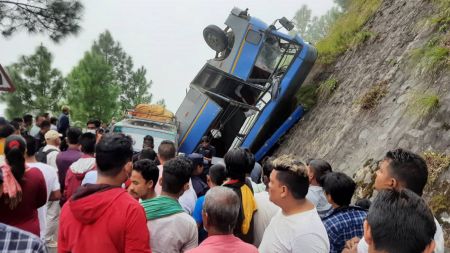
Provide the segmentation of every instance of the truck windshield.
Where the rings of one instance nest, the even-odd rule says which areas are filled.
[[[258,56],[256,60],[254,68],[250,77],[255,79],[262,78],[267,78],[275,72],[275,75],[279,76],[280,74],[284,74],[294,58],[301,48],[299,44],[284,39],[273,34],[267,34]]]
[[[123,133],[132,137],[133,141],[133,150],[137,152],[141,151],[142,149],[144,137],[147,135],[151,135],[154,139],[154,150],[157,151],[160,144],[163,140],[168,140],[173,142],[176,143],[176,133],[173,134],[156,131],[151,131],[153,130],[132,127],[122,126],[117,126],[112,130],[115,132],[119,132]]]

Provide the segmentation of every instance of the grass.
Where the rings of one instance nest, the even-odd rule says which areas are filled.
[[[354,35],[352,40],[349,45],[350,48],[356,48],[371,38],[375,36],[375,33],[372,32],[368,30],[364,29],[364,30],[358,32]]]
[[[299,104],[300,104],[307,110],[312,108],[317,102],[317,85],[302,85],[300,89],[298,91],[296,95],[297,100]]]
[[[439,178],[445,171],[449,169],[450,165],[450,155],[448,155],[431,151],[427,151],[422,154],[422,155],[426,162],[427,163],[429,176],[428,177],[428,186],[431,186],[435,184]]]
[[[433,196],[429,202],[429,206],[435,216],[439,217],[443,212],[447,212],[450,206],[449,205],[450,198],[449,197],[444,195],[445,194],[440,194]]]
[[[440,104],[440,99],[438,95],[434,93],[430,92],[421,91],[417,91],[412,93],[409,99],[408,113],[411,115],[421,117],[425,116],[435,111],[439,108]]]
[[[324,98],[329,98],[336,89],[337,89],[338,85],[338,81],[334,78],[330,78],[320,84],[317,90],[319,97]]]
[[[431,21],[432,23],[437,25],[439,31],[441,32],[445,32],[449,30],[450,26],[450,1],[446,0],[433,0],[434,3],[437,7],[437,12],[433,17],[432,15]]]
[[[427,72],[435,72],[450,66],[450,47],[447,47],[446,44],[448,42],[443,41],[439,36],[433,38],[427,43],[422,48],[414,49],[411,54],[411,61],[415,64],[421,69],[425,70]]]
[[[361,109],[366,110],[370,110],[374,108],[379,104],[381,100],[388,92],[388,81],[385,80],[372,86],[370,90],[364,94],[361,98],[356,101],[357,104],[359,104]]]
[[[377,11],[383,0],[354,0],[349,3],[347,11],[336,20],[336,21],[331,27],[327,36],[316,44],[319,54],[319,62],[326,64],[332,63],[338,56],[346,51],[350,47],[354,47],[365,41],[370,37],[372,33],[368,31],[361,31],[361,29],[373,14]]]

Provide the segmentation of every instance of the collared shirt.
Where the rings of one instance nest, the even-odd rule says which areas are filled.
[[[339,253],[343,250],[346,241],[354,237],[362,237],[364,232],[363,227],[363,223],[367,215],[367,212],[360,208],[351,206],[349,207],[341,207],[333,210],[331,214],[323,220],[324,226],[327,231],[330,243],[330,253]]]
[[[29,253],[46,253],[47,251],[46,247],[45,247],[43,242],[36,236],[28,232],[21,230],[17,228],[0,223],[0,252],[9,252],[16,253],[14,252]]]
[[[244,242],[234,235],[230,234],[231,235],[217,235],[211,236],[204,240],[197,248],[188,251],[185,253],[233,253],[237,252],[242,253],[257,253],[258,251],[255,246]]]

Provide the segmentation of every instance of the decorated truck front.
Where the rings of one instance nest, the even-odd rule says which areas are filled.
[[[302,108],[296,106],[295,95],[312,67],[317,57],[316,49],[305,42],[297,35],[292,36],[282,32],[275,25],[277,21],[288,30],[292,28],[292,24],[284,18],[275,21],[272,25],[268,25],[256,18],[252,17],[245,11],[234,8],[225,23],[227,28],[223,29],[213,25],[208,26],[204,31],[204,36],[207,43],[216,52],[214,58],[209,60],[190,84],[190,89],[178,110],[176,115],[180,128],[180,139],[179,148],[180,152],[189,153],[194,152],[201,139],[205,135],[210,137],[212,145],[216,147],[218,156],[223,156],[229,148],[242,146],[249,149],[257,155],[257,159],[261,159],[281,136],[304,114]]]

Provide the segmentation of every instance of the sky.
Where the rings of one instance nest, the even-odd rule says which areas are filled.
[[[41,43],[48,48],[54,57],[53,66],[61,70],[64,75],[68,74],[77,64],[102,32],[109,30],[116,41],[120,42],[125,52],[133,58],[135,67],[144,66],[147,70],[147,78],[154,81],[150,91],[153,95],[153,102],[163,98],[169,110],[176,111],[183,99],[189,84],[207,60],[214,57],[214,52],[204,42],[202,34],[204,28],[210,24],[215,24],[224,29],[224,23],[233,7],[237,7],[241,9],[249,8],[249,14],[262,20],[267,23],[271,23],[275,20],[284,16],[291,19],[302,4],[306,4],[312,11],[314,15],[322,15],[333,6],[333,0],[189,0],[83,0],[84,11],[80,34],[67,37],[57,44],[49,40],[46,35],[29,34],[25,32],[17,32],[10,38],[0,37],[0,64],[6,66],[17,61],[21,55],[31,55]],[[2,115],[5,105],[0,105],[0,115]]]

